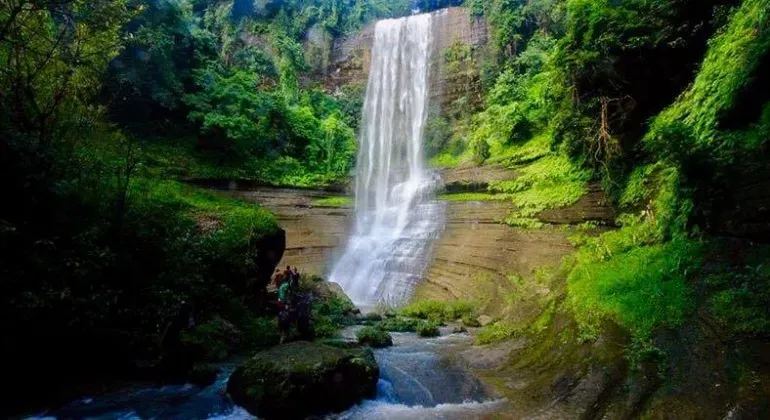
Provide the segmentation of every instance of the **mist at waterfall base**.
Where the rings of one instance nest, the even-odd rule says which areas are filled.
[[[410,296],[426,268],[433,241],[441,234],[444,218],[444,204],[432,198],[442,183],[437,173],[424,166],[423,135],[427,114],[430,64],[433,40],[432,13],[403,18],[379,21],[376,25],[371,67],[365,100],[357,164],[355,198],[355,225],[343,253],[330,273],[329,280],[340,284],[358,306],[397,305],[404,303]]]

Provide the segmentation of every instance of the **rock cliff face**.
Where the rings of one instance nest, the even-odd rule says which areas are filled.
[[[298,267],[305,273],[325,275],[333,262],[335,253],[347,238],[353,212],[352,207],[334,207],[313,205],[315,200],[329,196],[329,194],[321,191],[266,188],[257,188],[246,191],[236,191],[234,194],[264,206],[275,214],[281,227],[286,231],[286,248],[279,267],[289,265]]]
[[[461,97],[466,97],[471,104],[481,101],[481,87],[478,72],[474,70],[474,57],[484,53],[488,38],[488,27],[485,19],[471,16],[467,8],[453,7],[434,12],[434,49],[430,95],[431,103],[443,110],[448,108],[450,104]],[[327,91],[333,93],[344,86],[352,84],[365,85],[369,74],[374,34],[374,24],[370,24],[355,36],[333,40],[329,53],[328,64],[320,73]],[[462,49],[461,58],[448,54],[452,49]]]
[[[464,298],[476,298],[485,301],[487,312],[496,313],[505,307],[504,297],[514,291],[517,281],[534,279],[544,271],[555,270],[564,256],[574,250],[567,239],[569,231],[561,227],[588,221],[596,221],[607,224],[614,220],[614,213],[599,189],[591,188],[590,192],[575,204],[567,208],[543,212],[540,219],[552,225],[536,230],[509,227],[501,222],[514,208],[506,201],[484,201],[448,202],[446,224],[441,237],[436,243],[431,261],[426,271],[423,284],[417,289],[417,297],[445,299]],[[264,206],[274,212],[286,234],[286,250],[279,266],[290,265],[300,267],[303,272],[326,275],[347,238],[353,221],[353,206],[334,207],[313,204],[319,199],[330,196],[327,192],[286,189],[258,188],[247,191],[236,191],[235,194]],[[444,170],[442,175],[449,185],[459,189],[476,188],[489,179],[508,179],[515,176],[511,171],[495,166]],[[544,289],[534,291],[543,294],[549,292]]]
[[[499,313],[504,307],[504,296],[514,292],[517,279],[528,279],[534,277],[540,270],[556,268],[563,257],[573,250],[572,245],[566,240],[567,233],[555,227],[531,230],[510,227],[500,222],[511,210],[511,205],[503,202],[480,201],[476,202],[449,202],[445,231],[435,246],[434,257],[426,273],[424,281],[417,291],[417,296],[423,298],[448,299],[474,299],[483,302],[487,313]]]

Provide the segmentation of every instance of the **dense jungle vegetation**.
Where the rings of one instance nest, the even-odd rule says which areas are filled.
[[[579,252],[565,264],[566,304],[578,321],[581,341],[596,339],[606,322],[614,322],[631,334],[635,357],[657,357],[655,334],[663,328],[681,326],[701,311],[708,312],[732,338],[767,338],[770,333],[770,251],[767,247],[767,201],[736,194],[742,186],[767,185],[770,130],[770,1],[766,0],[241,0],[0,0],[0,180],[5,198],[0,209],[0,284],[5,360],[18,361],[20,372],[10,372],[20,396],[35,388],[40,395],[66,377],[133,372],[136,361],[157,358],[167,321],[192,304],[204,335],[219,336],[231,324],[252,332],[255,347],[276,341],[274,321],[262,312],[258,296],[273,268],[264,255],[284,246],[275,217],[262,208],[178,182],[186,178],[239,179],[274,185],[317,187],[347,183],[354,161],[365,86],[352,84],[330,93],[320,81],[329,53],[304,47],[309,37],[328,47],[332,40],[355,33],[373,20],[463,4],[490,24],[490,46],[482,52],[460,46],[445,52],[445,60],[482,86],[478,97],[463,96],[427,122],[426,145],[435,166],[500,164],[517,171],[516,180],[491,182],[488,192],[467,198],[509,200],[518,208],[504,222],[521,228],[541,228],[538,212],[575,203],[592,183],[600,183],[619,213],[616,229],[573,237]],[[486,329],[486,343],[509,338],[527,327],[501,321]],[[319,310],[333,335],[339,311],[334,302]],[[205,336],[187,338],[188,342],[216,341]]]
[[[589,180],[600,181],[619,211],[618,230],[574,238],[581,250],[568,265],[568,298],[585,338],[595,337],[602,320],[611,319],[629,329],[642,348],[652,348],[651,334],[660,326],[679,326],[694,313],[697,295],[708,296],[707,308],[734,334],[767,335],[768,314],[765,303],[768,293],[767,248],[754,244],[738,250],[725,244],[725,236],[767,241],[767,230],[750,230],[766,212],[758,201],[741,202],[732,189],[766,179],[767,143],[770,133],[770,93],[767,82],[770,36],[770,4],[766,1],[575,1],[471,2],[472,13],[488,16],[492,26],[492,59],[469,67],[485,85],[485,96],[479,112],[457,109],[445,123],[444,143],[433,160],[437,165],[455,165],[464,161],[499,163],[518,170],[514,181],[491,182],[489,199],[512,200],[518,209],[505,221],[513,226],[534,227],[542,225],[535,216],[544,209],[570,205],[586,193]],[[736,267],[726,268],[714,259],[729,260],[726,253],[742,253]],[[461,61],[469,58],[447,55],[447,61]],[[467,107],[467,102],[458,101],[458,108]],[[736,270],[732,276],[720,270]]]

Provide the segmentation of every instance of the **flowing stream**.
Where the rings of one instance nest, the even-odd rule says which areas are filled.
[[[452,334],[450,327],[444,327],[440,337],[427,339],[418,337],[412,333],[393,333],[394,347],[374,350],[381,372],[375,400],[366,400],[345,412],[328,416],[326,420],[415,419],[470,419],[485,418],[503,408],[503,400],[488,400],[479,381],[463,368],[448,362],[446,356],[454,349],[462,349],[471,343],[471,337],[466,334]],[[75,401],[57,410],[42,413],[32,418],[41,419],[179,419],[254,419],[247,411],[233,404],[225,393],[228,378],[238,364],[236,359],[218,365],[220,372],[216,383],[204,388],[191,384],[128,388],[115,393]],[[357,327],[350,327],[343,332],[343,337],[354,339]]]
[[[431,199],[441,182],[437,172],[425,169],[423,151],[423,133],[427,114],[430,64],[433,40],[432,14],[423,14],[404,18],[379,21],[376,25],[371,67],[363,113],[363,125],[357,161],[355,200],[355,226],[342,255],[332,270],[329,280],[340,284],[358,306],[372,306],[378,304],[399,305],[408,299],[425,270],[433,242],[442,232],[444,216],[444,204]]]

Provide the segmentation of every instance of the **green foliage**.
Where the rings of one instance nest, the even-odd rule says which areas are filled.
[[[332,294],[321,299],[314,299],[311,310],[311,317],[313,330],[316,337],[325,338],[330,338],[337,337],[341,329],[345,326],[354,324],[354,320],[350,315],[355,308],[350,301],[335,294]]]
[[[253,317],[249,316],[241,325],[243,336],[243,347],[247,349],[258,349],[270,347],[279,343],[280,339],[279,330],[276,317]]]
[[[242,245],[250,240],[257,239],[263,235],[275,231],[278,225],[274,215],[268,211],[249,202],[225,198],[213,192],[187,186],[178,182],[150,180],[139,178],[131,186],[131,196],[137,200],[137,211],[144,211],[144,206],[153,206],[158,205],[179,210],[185,215],[192,218],[203,217],[210,217],[215,219],[220,223],[206,232],[208,240],[233,246]]]
[[[598,260],[594,258],[580,259],[568,278],[568,284],[570,304],[584,332],[596,331],[603,319],[608,318],[621,324],[638,337],[649,338],[654,329],[661,326],[674,327],[681,325],[694,306],[687,278],[700,264],[698,244],[684,239],[679,239],[668,243],[634,248],[626,252],[614,255],[606,260]]]
[[[526,227],[539,227],[541,223],[536,220],[537,214],[547,209],[565,207],[574,203],[587,192],[587,182],[591,176],[590,172],[573,163],[568,157],[560,154],[549,154],[528,165],[522,167],[517,171],[519,175],[516,179],[508,181],[492,181],[489,185],[490,192],[503,193],[512,200],[517,209],[505,219],[509,225]]]
[[[378,327],[387,331],[398,332],[415,332],[418,326],[424,322],[413,318],[409,318],[398,316],[384,319],[379,323]]]
[[[353,199],[351,197],[341,196],[335,196],[333,197],[327,197],[315,199],[311,202],[313,206],[326,207],[351,207],[353,203]]]
[[[436,337],[440,336],[440,331],[437,324],[430,322],[422,323],[418,325],[416,330],[417,334],[421,337],[427,338]]]
[[[476,318],[472,316],[467,315],[462,317],[462,322],[463,326],[474,328],[480,327],[480,324]]]
[[[510,339],[520,332],[518,330],[512,323],[505,321],[497,321],[482,328],[477,334],[475,338],[477,344],[484,345],[498,343]]]
[[[347,175],[351,169],[356,150],[355,134],[353,130],[344,123],[340,115],[333,114],[323,120],[320,125],[321,133],[320,138],[312,142],[308,145],[307,152],[310,166],[319,169],[319,172],[341,177]]]
[[[476,164],[481,164],[487,159],[491,156],[490,147],[488,142],[484,138],[480,137],[476,137],[470,144],[470,150],[472,154],[473,160]]]
[[[478,157],[486,153],[486,155],[482,161],[494,153],[488,149],[480,154],[476,151],[479,145],[486,144],[494,150],[499,150],[510,143],[508,142],[523,141],[529,138],[530,134],[528,125],[525,119],[520,104],[514,103],[504,106],[493,105],[478,115],[474,118],[475,127],[470,136],[470,140],[471,144],[474,149],[474,156]]]
[[[428,117],[424,130],[424,143],[425,153],[428,158],[430,158],[438,154],[445,149],[452,135],[450,121],[439,115],[432,115]]]
[[[708,52],[693,83],[674,105],[668,108],[655,119],[645,140],[648,147],[662,155],[667,154],[680,157],[703,153],[708,154],[713,160],[729,162],[736,156],[735,150],[752,150],[760,145],[756,142],[745,142],[750,136],[728,136],[719,127],[725,123],[725,116],[735,107],[738,96],[748,88],[754,79],[763,76],[756,73],[762,60],[770,50],[770,36],[767,29],[767,17],[770,13],[770,5],[761,0],[743,1],[731,17],[728,25],[709,44]]]
[[[766,336],[770,330],[770,312],[766,303],[770,297],[770,271],[767,267],[767,247],[761,247],[762,253],[752,252],[753,256],[758,258],[749,258],[745,267],[726,267],[706,277],[705,283],[711,293],[708,304],[708,310],[712,314],[719,324],[736,336]]]
[[[167,114],[181,106],[186,84],[189,83],[197,56],[205,53],[205,46],[197,47],[199,34],[195,29],[195,19],[190,2],[165,2],[144,2],[140,7],[131,25],[138,29],[129,33],[125,48],[113,65],[106,81],[107,88],[111,95],[113,114],[116,120],[136,128],[145,124],[150,120],[159,116],[152,113]],[[195,49],[195,54],[191,54],[191,49]]]
[[[190,346],[198,348],[203,354],[202,360],[209,361],[221,361],[227,358],[234,349],[241,344],[242,337],[240,332],[231,324],[218,316],[213,319],[203,324],[197,326],[193,329],[182,333],[181,340],[186,346]]]
[[[356,336],[359,344],[366,345],[375,348],[382,348],[392,346],[393,344],[391,335],[386,331],[377,327],[366,326],[357,331]]]
[[[443,194],[438,197],[439,199],[447,201],[458,201],[463,202],[486,201],[501,200],[507,197],[504,195],[499,195],[487,193],[453,193],[451,194]]]
[[[245,71],[237,71],[230,75],[220,73],[210,68],[196,73],[196,80],[201,89],[199,92],[185,96],[185,103],[194,110],[189,114],[190,120],[199,124],[203,135],[216,136],[216,147],[224,149],[226,153],[242,154],[263,153],[275,147],[277,140],[273,131],[275,122],[271,116],[282,112],[280,100],[273,94],[266,94],[255,89],[257,76]]]
[[[470,316],[476,312],[476,306],[473,302],[465,300],[442,301],[436,300],[419,300],[404,307],[399,310],[400,315],[411,318],[425,319],[434,322],[440,323],[454,321],[465,316]]]
[[[459,166],[463,164],[472,163],[473,159],[472,153],[470,149],[463,151],[460,154],[456,154],[452,151],[445,151],[431,158],[430,162],[431,166],[439,168],[451,168]]]

